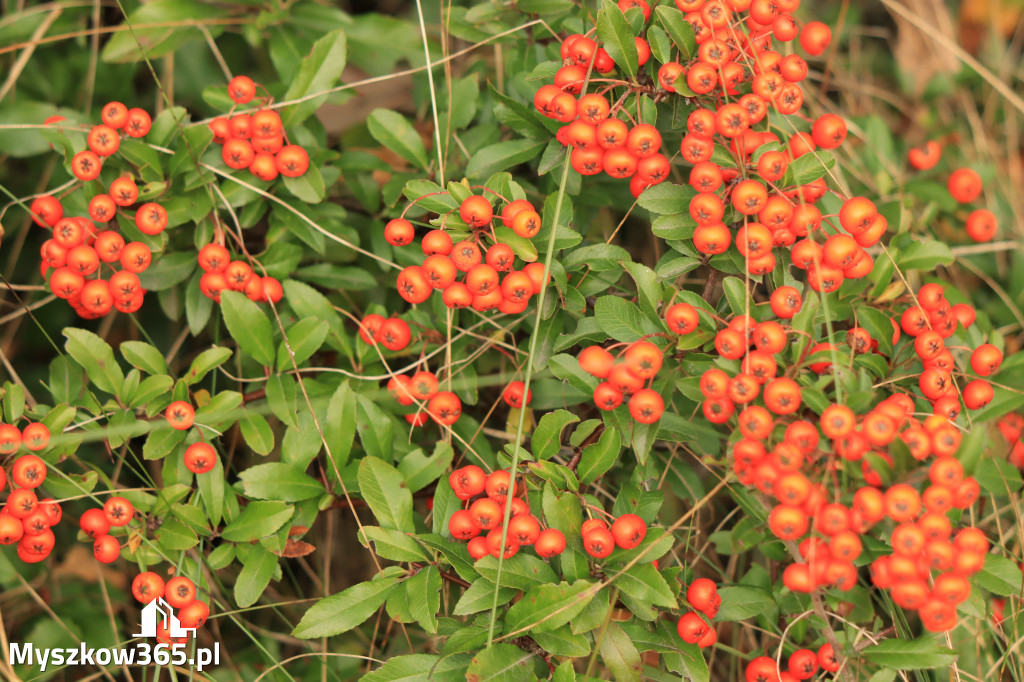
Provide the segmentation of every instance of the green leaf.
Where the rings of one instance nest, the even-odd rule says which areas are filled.
[[[501,586],[525,590],[544,584],[557,582],[557,577],[549,564],[535,556],[524,553],[520,553],[503,562],[501,577]],[[473,567],[479,574],[493,583],[497,581],[497,574],[498,560],[493,556],[488,555],[475,563]]]
[[[267,587],[273,576],[278,563],[278,557],[260,546],[254,546],[243,563],[243,567],[236,580],[234,588],[235,601],[239,607],[244,608],[256,603]]]
[[[420,682],[426,678],[433,682],[464,681],[468,656],[442,656],[426,654],[412,654],[390,658],[385,664],[361,678],[365,682]]]
[[[220,347],[215,346],[202,352],[193,360],[187,373],[182,377],[186,384],[192,385],[200,381],[213,369],[219,366],[229,359],[233,352],[230,348]]]
[[[262,455],[267,455],[272,451],[275,441],[273,432],[264,416],[255,412],[247,411],[239,420],[239,427],[247,445],[254,451]]]
[[[320,600],[305,613],[299,623],[292,632],[292,636],[302,639],[313,639],[332,636],[346,632],[356,627],[365,621],[383,605],[392,590],[396,587],[399,578],[392,576],[359,583],[341,592]]]
[[[411,537],[401,532],[374,526],[363,525],[359,539],[364,546],[368,546],[368,542],[373,542],[376,553],[382,557],[395,561],[406,562],[419,562],[426,561],[427,557],[420,545]]]
[[[507,169],[534,158],[546,145],[548,141],[523,138],[514,140],[495,143],[477,151],[472,155],[466,169],[466,176],[472,178],[485,178],[497,172]]]
[[[410,533],[415,532],[412,509],[412,495],[405,486],[403,477],[396,469],[379,458],[370,456],[364,458],[359,462],[358,477],[360,492],[382,527]]]
[[[643,665],[639,652],[629,637],[617,623],[609,623],[599,643],[599,651],[604,662],[617,682],[638,682],[642,679]]]
[[[1022,588],[1022,581],[1024,574],[1018,564],[1003,556],[987,554],[983,568],[974,578],[977,584],[992,593],[1001,596],[1020,595]]]
[[[494,603],[495,591],[499,589],[491,581],[481,578],[472,582],[460,598],[453,611],[453,615],[460,616],[468,615],[491,609]],[[498,595],[498,604],[503,605],[508,603],[518,592],[512,588],[502,587]]]
[[[683,55],[681,60],[684,64],[693,57],[697,47],[695,34],[692,25],[687,22],[682,14],[678,9],[664,5],[660,5],[654,8],[654,12],[658,20],[665,28],[673,42]]]
[[[294,502],[320,496],[326,492],[321,483],[293,466],[280,462],[255,465],[239,474],[244,494],[248,497],[267,500],[279,500],[287,502]]]
[[[1021,489],[1024,484],[1020,471],[1006,460],[989,458],[981,461],[973,474],[982,488],[991,494],[998,496],[1007,496]]]
[[[288,191],[297,198],[308,204],[318,204],[325,198],[326,192],[325,182],[321,174],[319,167],[311,163],[306,171],[299,177],[282,176],[283,182]]]
[[[555,656],[578,658],[589,655],[591,651],[590,643],[586,636],[573,633],[567,625],[549,632],[531,631],[531,636],[541,648]]]
[[[868,661],[885,667],[900,670],[913,670],[945,668],[957,661],[958,655],[954,650],[941,646],[937,640],[928,637],[912,640],[900,639],[889,639],[863,649],[859,654]]]
[[[149,344],[137,341],[125,341],[120,344],[119,350],[128,362],[139,369],[151,375],[164,375],[168,373],[167,367],[162,354],[156,348]]]
[[[382,459],[393,460],[394,423],[390,416],[386,413],[371,400],[357,393],[356,398],[356,428],[359,434],[361,442],[368,455]]]
[[[722,605],[716,617],[718,621],[736,621],[745,620],[759,614],[765,613],[775,608],[775,603],[774,599],[769,591],[759,588],[743,586],[721,587],[718,592],[722,598]]]
[[[427,566],[407,581],[406,585],[409,601],[409,608],[413,616],[425,631],[433,634],[437,634],[437,616],[441,602],[440,591],[442,584],[442,580],[439,570],[434,566]]]
[[[579,421],[579,417],[565,410],[558,410],[545,414],[540,420],[532,435],[531,442],[531,451],[534,457],[539,460],[549,459],[557,453],[561,447],[561,440],[563,431],[568,425]]]
[[[195,532],[176,519],[172,518],[166,518],[154,535],[154,539],[163,551],[180,551],[192,548],[198,544],[199,540]]]
[[[113,350],[107,342],[92,332],[67,326],[62,332],[67,339],[65,348],[72,357],[85,371],[90,381],[102,391],[115,395],[124,383],[124,375],[114,356]]]
[[[603,0],[601,11],[598,13],[597,26],[600,41],[617,66],[623,70],[631,79],[636,78],[638,71],[638,55],[633,30],[617,5],[611,0]]]
[[[950,248],[947,244],[928,238],[917,238],[901,251],[899,259],[899,266],[905,270],[913,270],[934,271],[937,266],[951,264],[954,260],[954,256]]]
[[[294,100],[325,91],[338,86],[343,71],[346,65],[347,45],[345,33],[339,29],[326,34],[314,44],[309,54],[304,57],[297,73],[291,80],[289,87],[282,99],[288,101]],[[281,113],[283,124],[288,127],[299,124],[315,112],[326,99],[326,95],[321,95],[304,102],[284,108]]]
[[[427,156],[424,144],[419,134],[401,114],[387,109],[374,109],[367,120],[369,131],[375,140],[406,160],[426,171],[428,165]]]
[[[594,596],[593,584],[585,580],[579,580],[574,583],[546,584],[532,588],[517,602],[509,610],[504,620],[506,624],[506,632],[515,632],[527,627],[531,630],[548,631],[561,627],[578,615]]]
[[[332,396],[327,407],[327,418],[324,427],[324,437],[329,455],[337,467],[342,467],[348,460],[354,440],[356,431],[356,402],[355,395],[347,380],[340,384]]]
[[[294,361],[297,366],[304,362],[320,348],[326,339],[329,329],[327,322],[312,318],[305,318],[286,329],[287,347],[283,338],[277,351],[277,367],[281,370],[289,370],[293,367],[292,360],[289,356],[288,345],[294,355]]]
[[[748,292],[743,281],[736,277],[725,277],[722,282],[724,292],[732,310],[735,315],[744,315],[748,298]]]
[[[175,51],[190,40],[202,40],[204,35],[198,28],[209,20],[227,16],[228,9],[193,0],[154,0],[141,5],[126,18],[125,25],[132,29],[115,32],[106,43],[101,54],[101,59],[107,63],[122,63],[140,60],[144,58],[155,59]],[[207,29],[215,38],[223,31],[223,27],[211,21]],[[155,28],[137,28],[142,25],[159,25]]]
[[[167,427],[152,429],[143,446],[143,457],[147,460],[156,460],[165,458],[178,448],[185,440],[187,432]]]
[[[789,165],[783,186],[803,186],[825,176],[835,165],[835,159],[831,152],[824,150],[817,150],[812,153],[808,153],[796,159]]]
[[[466,674],[466,679],[476,682],[530,682],[536,679],[533,669],[533,654],[517,646],[503,643],[497,643],[479,652],[473,657]]]
[[[617,296],[606,295],[597,299],[594,309],[597,322],[608,335],[618,341],[629,342],[638,340],[644,336],[664,331],[659,326],[645,316],[637,305]]]
[[[249,299],[243,293],[232,291],[223,291],[221,297],[221,307],[225,324],[232,338],[238,343],[240,348],[264,366],[270,366],[274,361],[275,352],[273,338],[273,329],[270,321],[257,304]]]
[[[434,453],[429,457],[424,456],[422,450],[418,449],[407,454],[399,461],[398,468],[405,479],[405,484],[408,490],[414,493],[440,478],[448,469],[454,457],[454,451],[450,443],[438,442],[435,446]]]
[[[675,598],[667,583],[658,570],[650,563],[635,565],[627,571],[618,576],[615,585],[619,587],[622,593],[644,603],[667,608],[673,608],[676,604]]]
[[[234,542],[248,542],[265,537],[277,531],[291,518],[293,511],[292,506],[280,501],[256,501],[249,503],[239,515],[225,527],[221,534],[222,539]]]
[[[693,188],[687,185],[680,185],[664,182],[648,188],[641,194],[637,201],[640,207],[657,215],[681,215],[688,214],[690,201],[698,194]]]
[[[617,428],[607,428],[596,443],[587,446],[583,449],[577,470],[581,485],[586,485],[594,482],[610,469],[618,459],[621,448],[621,437]]]

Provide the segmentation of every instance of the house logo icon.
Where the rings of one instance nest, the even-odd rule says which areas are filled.
[[[194,636],[197,628],[183,628],[174,613],[172,608],[163,598],[159,597],[146,604],[142,611],[142,631],[133,635],[133,637],[148,638],[156,638],[158,626],[162,622],[170,638]]]

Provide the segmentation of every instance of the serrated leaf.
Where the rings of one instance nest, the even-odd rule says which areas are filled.
[[[1022,580],[1024,580],[1024,572],[1017,563],[1003,556],[987,554],[985,558],[985,563],[983,569],[975,575],[974,580],[978,585],[992,593],[1001,596],[1020,595],[1022,588]]]
[[[505,618],[506,632],[515,632],[527,627],[531,630],[544,631],[554,630],[566,624],[580,612],[594,596],[593,584],[585,580],[579,580],[572,584],[565,583],[540,585],[531,589],[517,602],[509,610]]]
[[[397,577],[392,576],[359,583],[341,592],[320,600],[305,613],[299,623],[292,632],[292,636],[302,639],[312,639],[332,636],[351,630],[365,621],[383,605],[390,593],[397,586]]]
[[[725,622],[745,620],[759,614],[765,613],[775,608],[775,601],[771,593],[764,589],[745,586],[720,587],[719,593],[722,598],[722,605],[715,619]]]
[[[602,659],[617,682],[638,682],[642,679],[643,663],[635,646],[627,635],[617,623],[609,623],[599,644],[599,649]]]
[[[607,295],[598,298],[594,308],[597,322],[607,334],[618,341],[629,342],[636,341],[643,337],[664,331],[660,326],[644,315],[637,305],[619,297]]]
[[[958,654],[954,650],[943,647],[935,639],[924,637],[915,640],[897,639],[888,639],[877,644],[866,647],[859,653],[863,658],[873,663],[898,670],[912,670],[931,669],[948,667],[957,660]]]
[[[466,674],[466,679],[475,682],[530,682],[536,679],[533,670],[533,654],[511,644],[497,643],[477,653],[472,660]]]
[[[264,416],[254,412],[248,412],[239,419],[239,426],[243,437],[247,445],[255,452],[262,455],[267,455],[272,451],[275,441],[273,432]]]
[[[441,600],[440,592],[442,580],[439,570],[434,566],[427,566],[406,582],[406,587],[409,600],[409,608],[412,615],[427,633],[437,634],[437,614],[440,608]]]

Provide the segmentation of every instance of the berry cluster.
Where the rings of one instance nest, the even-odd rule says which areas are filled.
[[[980,409],[992,399],[992,388],[984,379],[973,379],[960,392],[953,378],[955,358],[943,342],[961,325],[973,323],[973,309],[954,310],[939,285],[927,284],[916,293],[916,304],[901,313],[902,330],[915,339],[896,348],[913,353],[902,364],[922,363],[918,381],[921,397],[931,402],[934,413],[920,422],[914,396],[895,391],[871,408],[857,409],[837,403],[824,408],[817,424],[797,414],[803,404],[800,378],[805,368],[815,375],[829,371],[837,348],[828,343],[809,344],[796,365],[780,376],[776,355],[789,346],[787,337],[795,332],[776,321],[737,316],[715,335],[715,348],[721,359],[740,363],[735,375],[718,366],[704,371],[699,382],[704,414],[712,423],[728,423],[735,415],[740,437],[731,444],[734,471],[742,484],[754,487],[776,502],[769,515],[769,529],[783,541],[799,542],[799,562],[786,567],[782,580],[791,591],[808,592],[826,585],[848,591],[858,582],[855,562],[863,550],[861,535],[888,518],[896,525],[889,539],[895,553],[873,562],[875,586],[893,587],[893,600],[905,608],[919,610],[928,630],[947,630],[956,623],[955,606],[969,594],[966,577],[982,568],[988,542],[976,528],[964,528],[953,538],[953,526],[945,514],[952,509],[968,509],[980,494],[979,486],[955,457],[962,435],[953,421],[961,410],[958,391],[967,409]],[[895,466],[890,447],[897,442],[918,462],[936,456],[929,473],[931,484],[921,493],[911,484],[898,483],[883,490],[886,471]],[[865,484],[857,490],[849,504],[830,500],[825,487],[813,479],[834,477],[844,462],[857,463]],[[995,347],[985,343],[969,355],[974,373],[987,377],[998,370],[1003,357]],[[878,343],[864,328],[848,329],[846,341],[852,355],[878,352]],[[785,319],[802,306],[797,292],[775,293],[769,306]],[[691,332],[697,325],[697,315],[687,312],[678,328],[667,314],[672,329]],[[901,327],[893,320],[893,345],[899,341]]]
[[[952,172],[947,181],[947,188],[951,197],[961,204],[968,204],[974,202],[979,198],[983,189],[982,179],[976,171],[968,168],[960,168]],[[994,214],[986,209],[976,209],[969,214],[966,220],[966,232],[973,241],[981,243],[992,241],[998,230],[998,223]],[[932,140],[919,147],[912,148],[908,153],[908,160],[911,166],[917,170],[930,170],[938,164],[943,151],[937,141]]]
[[[210,243],[201,248],[198,254],[198,263],[204,272],[200,280],[200,288],[203,294],[212,300],[219,303],[221,299],[221,291],[228,290],[241,292],[254,302],[279,302],[283,296],[282,284],[274,277],[257,275],[248,263],[240,260],[232,260],[231,255],[226,247],[218,243]]]
[[[813,678],[817,673],[819,669],[826,672],[837,672],[840,667],[831,644],[826,643],[819,648],[817,652],[805,648],[796,650],[789,655],[785,671],[781,669],[776,660],[768,656],[760,656],[753,659],[748,663],[745,669],[745,682],[796,682]]]
[[[62,517],[62,510],[58,502],[50,498],[39,500],[36,490],[44,483],[47,473],[47,464],[38,456],[29,454],[18,457],[11,466],[10,481],[12,488],[0,513],[0,544],[5,545],[17,544],[17,555],[24,563],[37,563],[48,557],[55,545],[55,537],[51,529],[59,523]],[[15,453],[22,442],[31,450],[37,451],[45,448],[49,440],[49,433],[44,425],[33,424],[25,428],[25,440],[16,427],[9,425],[0,426],[3,454]],[[7,481],[6,471],[0,467],[0,489],[6,487]],[[11,439],[13,432],[18,432],[16,442]]]
[[[216,117],[208,125],[214,136],[214,142],[222,145],[222,157],[225,164],[235,170],[248,169],[253,176],[264,181],[272,181],[280,175],[293,178],[302,176],[309,169],[309,155],[302,146],[289,144],[280,116],[273,109],[262,108],[252,115],[244,113],[228,117]],[[235,76],[228,84],[228,93],[235,105],[247,104],[256,97],[257,86],[248,76]],[[261,98],[263,105],[269,104],[269,98]]]
[[[459,204],[458,212],[461,220],[473,233],[467,238],[455,244],[443,225],[447,216],[442,217],[441,229],[433,229],[422,238],[421,247],[425,257],[421,265],[408,266],[399,273],[397,281],[398,293],[409,303],[417,304],[427,301],[434,290],[441,290],[444,304],[453,309],[470,306],[482,312],[496,309],[505,314],[516,314],[525,311],[531,297],[543,288],[543,264],[530,262],[520,270],[514,269],[516,255],[511,246],[498,240],[493,227],[494,208],[485,196],[471,195]],[[531,239],[541,230],[541,217],[527,200],[509,201],[501,198],[507,202],[500,215],[501,224],[523,239]],[[385,238],[393,246],[403,246],[412,242],[416,231],[410,221],[401,217],[389,221],[385,227]],[[485,249],[483,245],[489,240],[492,244]]]
[[[608,557],[616,547],[626,550],[636,548],[647,535],[647,524],[636,514],[629,513],[616,518],[610,526],[601,518],[592,518],[584,521],[581,527],[581,535],[585,551],[593,557],[600,559]]]
[[[603,380],[594,390],[593,399],[596,406],[602,410],[614,410],[622,404],[625,396],[630,396],[628,407],[631,416],[640,423],[650,424],[659,420],[665,409],[664,400],[658,392],[644,386],[653,380],[663,363],[662,349],[650,341],[640,340],[627,345],[618,359],[606,348],[597,345],[584,348],[578,356],[580,367],[593,376]]]
[[[456,394],[449,391],[440,391],[438,378],[434,373],[426,369],[415,372],[411,375],[399,374],[392,377],[387,384],[387,389],[394,399],[402,406],[417,404],[417,412],[405,415],[406,420],[413,426],[421,426],[425,424],[428,416],[432,418],[438,423],[445,426],[452,426],[461,415],[462,409],[461,401]]]
[[[106,315],[113,309],[126,313],[136,312],[141,306],[145,292],[137,275],[150,267],[152,256],[150,248],[141,241],[127,242],[118,229],[119,221],[129,221],[143,235],[156,236],[166,229],[169,218],[166,209],[156,202],[146,202],[129,211],[139,200],[139,189],[131,175],[123,175],[111,181],[107,193],[98,193],[88,203],[89,217],[66,217],[60,199],[50,195],[39,197],[29,206],[37,225],[51,229],[52,235],[41,247],[41,272],[55,295],[68,301],[82,318],[93,319]],[[120,133],[137,138],[148,133],[151,123],[149,115],[141,109],[128,109],[118,101],[104,105],[101,115],[103,123],[93,127],[87,137],[88,148],[76,154],[72,160],[72,172],[82,183],[98,179],[105,160],[118,152],[121,142]],[[54,117],[46,123],[59,123],[62,117]],[[108,229],[97,230],[96,222],[105,225]]]
[[[180,627],[187,629],[197,629],[202,627],[208,619],[210,611],[206,603],[198,599],[196,586],[189,578],[182,576],[175,576],[165,582],[158,574],[150,571],[138,574],[132,582],[132,594],[139,603],[147,604],[158,598],[163,598],[176,612]],[[157,626],[157,639],[164,644],[184,644],[188,638],[171,638],[168,631],[169,619],[160,619]]]
[[[714,645],[717,641],[717,632],[709,623],[717,614],[721,605],[721,598],[717,591],[717,585],[709,579],[701,578],[693,581],[688,587],[686,594],[687,601],[696,610],[685,613],[677,623],[677,631],[680,637],[686,642],[704,648]]]
[[[111,535],[112,528],[118,528],[128,525],[134,516],[134,508],[130,501],[120,496],[116,496],[108,499],[102,508],[92,508],[83,513],[80,519],[80,529],[84,534],[93,539],[93,552],[97,560],[103,563],[111,563],[119,557],[121,548],[119,540]]]
[[[467,549],[470,555],[477,560],[489,555],[496,557],[502,555],[506,559],[516,555],[523,546],[533,546],[539,557],[548,558],[561,554],[567,544],[562,532],[554,528],[542,529],[539,519],[531,514],[529,504],[523,497],[516,497],[517,486],[508,471],[500,470],[487,474],[477,465],[468,465],[452,472],[449,478],[449,484],[457,497],[466,503],[466,508],[454,512],[448,521],[448,532],[457,540],[468,541]],[[511,510],[505,544],[502,548],[503,518],[508,495],[512,495]],[[471,502],[475,496],[485,495]]]

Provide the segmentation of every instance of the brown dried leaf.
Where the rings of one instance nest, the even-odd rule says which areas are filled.
[[[285,558],[295,558],[305,556],[316,550],[315,546],[304,541],[296,540],[289,538],[286,543],[285,548],[278,555]]]

